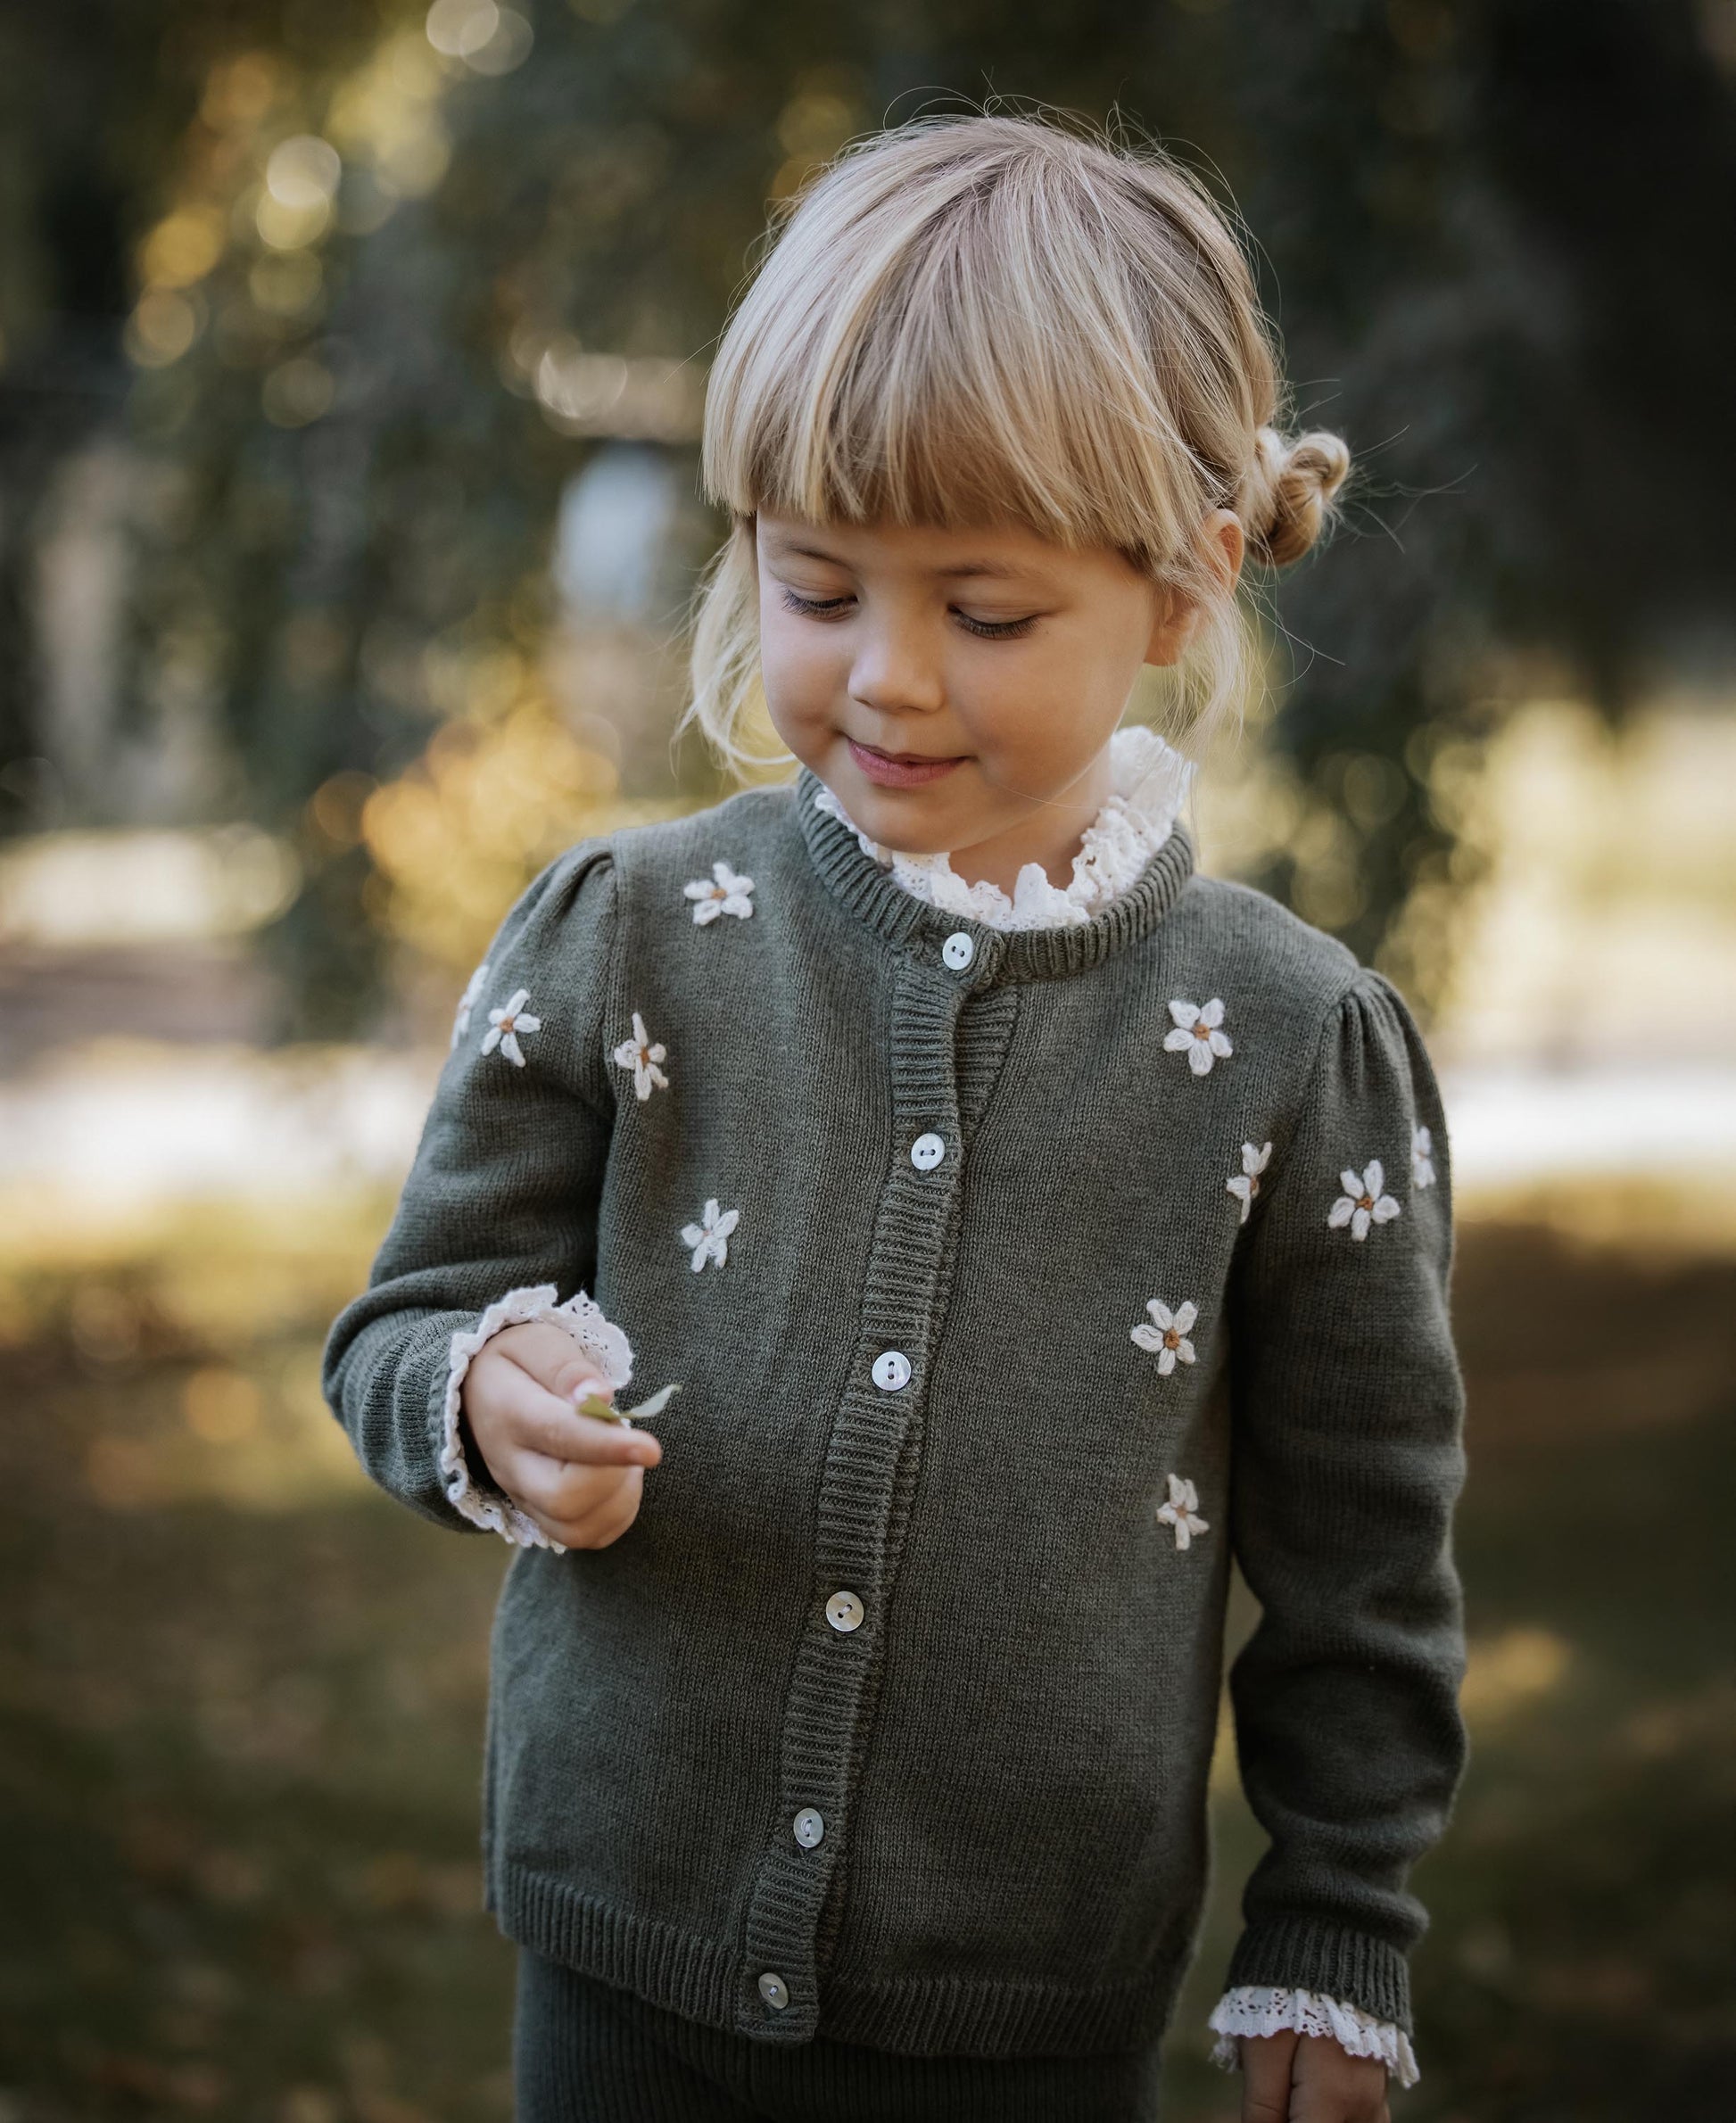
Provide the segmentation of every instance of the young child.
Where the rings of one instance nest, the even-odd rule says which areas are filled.
[[[582,840],[515,905],[466,992],[421,1146],[369,1282],[331,1331],[325,1389],[372,1476],[426,1517],[515,1543],[495,1626],[483,1812],[487,1904],[520,1951],[515,2057],[519,2118],[1145,2119],[1208,1882],[1207,1801],[1232,1556],[1262,1609],[1229,1674],[1242,1780],[1269,1838],[1212,2025],[1252,2118],[1354,2123],[1386,2117],[1387,2073],[1414,2079],[1407,1957],[1427,1921],[1405,1879],[1445,1827],[1464,1763],[1462,1610],[1450,1523],[1463,1476],[1460,1384],[1448,1323],[1449,1170],[1437,1085],[1408,1010],[1384,977],[1256,891],[1200,876],[1182,812],[1193,766],[1153,731],[1118,726],[1143,664],[1172,666],[1203,722],[1238,687],[1244,558],[1278,566],[1309,549],[1349,462],[1335,436],[1281,437],[1277,365],[1242,253],[1205,191],[1170,161],[1049,123],[996,115],[911,123],[850,150],[805,194],[724,335],[709,388],[704,469],[735,527],[705,592],[691,714],[729,758],[758,690],[798,773],[687,818]],[[680,1388],[638,1427],[581,1410],[628,1386]]]

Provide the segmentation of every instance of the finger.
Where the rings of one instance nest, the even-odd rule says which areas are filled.
[[[1288,2123],[1293,2061],[1298,2036],[1285,2029],[1268,2036],[1242,2036],[1239,2043],[1244,2076],[1242,2123]]]
[[[564,1548],[569,1547],[560,1523],[535,1508],[530,1501],[522,1496],[509,1493],[512,1501],[522,1514],[539,1528],[548,1539]]]
[[[550,1397],[552,1406],[545,1409],[545,1433],[552,1441],[552,1450],[540,1444],[533,1448],[550,1457],[581,1465],[601,1466],[652,1466],[659,1464],[663,1447],[656,1437],[628,1424],[609,1422],[566,1407]]]
[[[472,1368],[476,1375],[473,1389],[515,1446],[553,1460],[594,1466],[657,1465],[662,1450],[656,1439],[628,1425],[610,1423],[583,1414],[549,1391],[506,1353],[499,1363],[484,1366],[485,1350]]]
[[[643,1468],[598,1467],[538,1459],[540,1473],[533,1475],[541,1505],[574,1525],[619,1495],[624,1484],[642,1483]]]
[[[618,1485],[613,1494],[605,1498],[575,1523],[573,1545],[594,1549],[608,1546],[622,1536],[637,1519],[642,1495],[642,1472],[634,1468]]]
[[[545,1321],[533,1321],[507,1329],[494,1338],[492,1345],[530,1374],[541,1384],[566,1400],[582,1390],[597,1390],[607,1399],[615,1391],[600,1357],[576,1342],[571,1334]]]
[[[593,1496],[581,1494],[556,1502],[541,1500],[541,1516],[566,1548],[593,1549],[608,1545],[632,1523],[637,1515],[642,1483],[642,1470],[633,1469],[623,1476],[594,1475],[591,1483],[608,1484]]]
[[[1301,2036],[1292,2066],[1294,2091],[1290,2123],[1378,2123],[1386,2113],[1387,2070],[1381,2059],[1352,2055],[1329,2036]]]
[[[587,1516],[599,1503],[613,1497],[627,1479],[642,1479],[642,1469],[591,1467],[554,1460],[534,1452],[517,1455],[508,1465],[508,1479],[544,1516],[572,1527]]]

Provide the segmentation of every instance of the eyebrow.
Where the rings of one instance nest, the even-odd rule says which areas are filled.
[[[1027,579],[1026,571],[1009,565],[983,558],[968,561],[934,571],[939,576],[949,579],[967,577],[1003,579]],[[794,541],[779,541],[778,550],[781,557],[811,558],[828,564],[843,566],[848,565],[837,555],[816,547]]]

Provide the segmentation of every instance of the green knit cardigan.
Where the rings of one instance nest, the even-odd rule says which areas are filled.
[[[1228,1676],[1242,1781],[1270,1843],[1249,1880],[1228,1983],[1312,1990],[1409,2030],[1408,1957],[1427,1922],[1407,1875],[1444,1830],[1464,1767],[1462,1603],[1451,1519],[1463,1482],[1462,1390],[1449,1325],[1450,1168],[1437,1084],[1410,1014],[1388,980],[1257,891],[1198,875],[1186,828],[1174,829],[1133,885],[1083,924],[1012,932],[947,913],[905,892],[816,797],[807,769],[792,787],[743,792],[698,815],[583,840],[546,868],[510,910],[466,996],[414,1165],[366,1290],[333,1325],[325,1392],[373,1479],[436,1524],[516,1541],[494,1626],[483,1811],[486,1903],[508,1937],[694,2019],[774,2045],[825,2036],[922,2054],[1100,2053],[1158,2039],[1196,1943],[1211,1857],[1206,1812],[1232,1557],[1261,1608]],[[459,1412],[464,1364],[504,1318],[557,1317],[632,1395],[677,1380],[635,1524],[606,1549],[562,1551],[490,1486]]]

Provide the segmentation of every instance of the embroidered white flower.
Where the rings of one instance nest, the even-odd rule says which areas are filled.
[[[489,963],[485,959],[474,971],[457,1005],[451,1045],[455,1048],[459,1041],[467,1032],[475,1007],[484,991],[490,971]]]
[[[1197,1306],[1192,1301],[1184,1302],[1173,1311],[1155,1297],[1145,1304],[1151,1321],[1137,1324],[1130,1329],[1130,1338],[1140,1347],[1157,1353],[1159,1373],[1167,1375],[1174,1371],[1178,1360],[1191,1365],[1196,1360],[1193,1343],[1187,1337],[1198,1317]]]
[[[1158,1508],[1155,1514],[1156,1521],[1174,1527],[1176,1549],[1182,1551],[1189,1548],[1193,1534],[1209,1530],[1208,1523],[1198,1516],[1198,1499],[1195,1483],[1170,1472],[1167,1476],[1169,1499]]]
[[[683,885],[684,896],[696,903],[691,913],[695,924],[708,924],[725,913],[742,918],[749,917],[754,910],[751,896],[755,883],[751,878],[736,873],[726,861],[717,860],[712,864],[713,880],[697,879]]]
[[[1387,1222],[1401,1213],[1400,1202],[1384,1192],[1384,1167],[1380,1160],[1372,1160],[1360,1176],[1349,1168],[1340,1174],[1340,1183],[1344,1191],[1333,1206],[1327,1219],[1329,1227],[1336,1229],[1349,1224],[1354,1240],[1365,1240],[1371,1225]]]
[[[1238,1199],[1240,1205],[1240,1223],[1246,1224],[1253,1201],[1261,1190],[1261,1177],[1268,1166],[1273,1145],[1269,1141],[1257,1149],[1252,1143],[1244,1143],[1242,1148],[1242,1172],[1226,1179],[1227,1191]]]
[[[712,1259],[721,1268],[727,1260],[727,1240],[737,1226],[740,1211],[735,1208],[723,1212],[716,1198],[707,1198],[700,1222],[684,1225],[680,1235],[682,1243],[691,1250],[691,1268],[698,1273]]]
[[[486,1055],[498,1046],[503,1055],[517,1067],[526,1065],[518,1036],[541,1029],[541,1020],[526,1012],[525,1006],[529,999],[528,989],[517,989],[505,1005],[490,1008],[490,1028],[482,1040],[481,1052]]]
[[[1413,1184],[1420,1189],[1435,1184],[1436,1175],[1432,1158],[1432,1138],[1430,1128],[1419,1124],[1413,1128],[1411,1160]]]
[[[641,1102],[649,1098],[654,1086],[668,1087],[668,1079],[657,1064],[666,1058],[667,1048],[661,1043],[652,1044],[641,1013],[635,1010],[632,1014],[632,1037],[618,1045],[613,1052],[613,1059],[619,1066],[632,1070],[636,1097]]]
[[[1166,1052],[1186,1052],[1191,1070],[1200,1076],[1210,1072],[1216,1059],[1228,1058],[1233,1051],[1231,1042],[1221,1029],[1226,1008],[1220,998],[1212,998],[1202,1006],[1186,1000],[1172,999],[1168,1005],[1175,1025],[1162,1042]]]

